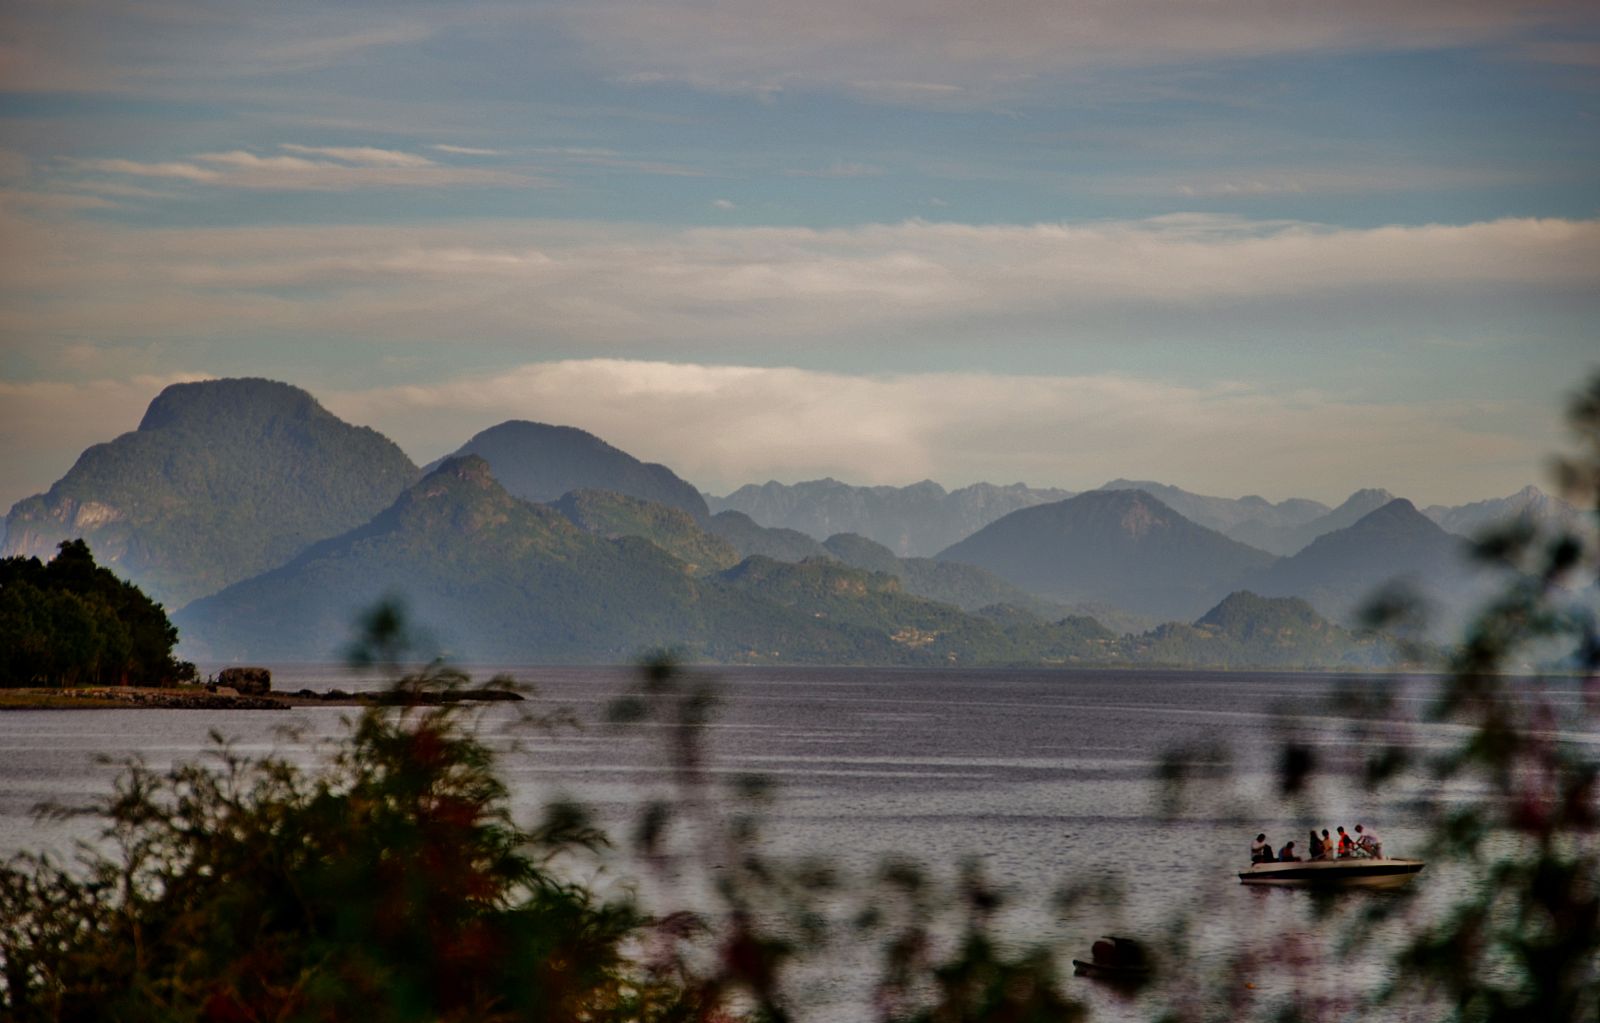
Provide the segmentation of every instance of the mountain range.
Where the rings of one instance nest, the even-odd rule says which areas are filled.
[[[747,485],[722,498],[709,498],[712,511],[739,511],[761,525],[794,529],[819,541],[840,533],[855,533],[882,544],[901,556],[929,556],[1013,511],[1074,496],[1069,491],[1031,488],[1019,483],[1003,487],[982,482],[950,492],[930,479],[904,487],[850,485],[828,478],[787,485],[772,481],[760,486]]]
[[[862,522],[894,542],[848,528],[817,535],[706,499],[686,480],[574,428],[514,420],[484,431],[422,473],[381,434],[338,420],[297,387],[260,380],[223,380],[171,386],[155,399],[137,431],[89,449],[49,492],[17,503],[6,520],[5,553],[48,556],[59,540],[82,535],[109,566],[175,607],[187,657],[323,659],[336,655],[355,612],[387,594],[403,594],[448,649],[479,659],[618,661],[654,646],[674,646],[705,660],[920,664],[1179,663],[1287,665],[1376,663],[1381,643],[1343,628],[1362,597],[1397,573],[1467,593],[1458,539],[1437,523],[1468,531],[1503,513],[1560,522],[1572,509],[1531,489],[1503,500],[1423,512],[1383,491],[1361,491],[1334,510],[1310,501],[1213,498],[1150,481],[1119,480],[1082,494],[982,484],[948,493],[936,484],[862,488],[829,480],[741,489],[746,507],[810,525]],[[1306,540],[1286,558],[1239,541],[1254,530],[1282,549]],[[971,526],[930,557],[906,553]]]

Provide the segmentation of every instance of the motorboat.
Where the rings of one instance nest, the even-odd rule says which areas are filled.
[[[1308,888],[1397,888],[1410,882],[1424,867],[1424,860],[1357,856],[1319,860],[1256,863],[1237,875],[1243,884]]]

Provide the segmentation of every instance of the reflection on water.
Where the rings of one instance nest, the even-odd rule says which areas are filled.
[[[1203,961],[1216,961],[1242,948],[1271,947],[1314,929],[1305,892],[1242,887],[1234,877],[1256,832],[1304,844],[1308,829],[1367,822],[1379,827],[1390,855],[1403,855],[1423,838],[1407,809],[1419,780],[1374,797],[1349,780],[1363,752],[1349,744],[1348,722],[1314,706],[1339,682],[1335,676],[1083,671],[916,671],[797,669],[716,669],[724,703],[706,738],[714,778],[762,774],[780,783],[765,836],[776,852],[825,854],[864,872],[886,855],[905,854],[945,869],[972,857],[1017,898],[1006,926],[1019,939],[1047,939],[1080,954],[1102,930],[1158,938],[1177,910],[1197,917]],[[80,801],[105,792],[116,769],[95,760],[139,755],[154,767],[203,754],[215,729],[245,752],[279,751],[306,761],[354,710],[318,707],[285,712],[141,711],[29,711],[0,714],[0,850],[67,849],[89,824],[33,821],[29,810],[41,800]],[[643,799],[664,791],[664,734],[649,726],[618,732],[602,724],[606,702],[632,680],[627,669],[536,669],[512,671],[537,687],[534,709],[573,708],[586,729],[549,735],[514,728],[515,708],[486,707],[480,728],[505,753],[504,771],[524,820],[557,795],[585,801],[620,836]],[[1290,809],[1277,806],[1273,795],[1275,745],[1289,727],[1334,773],[1320,773],[1306,797]],[[1231,770],[1198,785],[1174,818],[1162,814],[1154,770],[1171,750],[1189,750],[1198,767],[1211,768],[1217,747],[1229,750]],[[1046,900],[1063,883],[1112,881],[1126,894],[1120,906],[1093,920],[1058,920]],[[841,1017],[834,1000],[854,996],[860,986],[842,954],[807,980],[808,1020]],[[372,688],[377,679],[353,681],[336,667],[276,669],[276,689]],[[1350,988],[1351,975],[1265,973],[1251,981],[1268,991],[1286,984]],[[1077,980],[1072,990],[1096,1002],[1097,1018],[1144,1018],[1141,1010]],[[1432,868],[1422,876],[1419,913],[1443,904],[1460,879]],[[1429,746],[1446,738],[1439,730],[1410,721],[1386,737]],[[1400,705],[1420,710],[1428,681],[1385,682],[1407,688]],[[619,853],[605,876],[618,879],[637,872]],[[656,899],[696,899],[692,886],[683,891],[650,890]],[[1293,704],[1313,711],[1290,724],[1282,713]]]

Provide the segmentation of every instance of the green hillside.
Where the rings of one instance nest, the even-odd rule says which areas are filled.
[[[609,491],[583,489],[567,493],[551,505],[574,524],[587,532],[612,539],[630,536],[646,539],[685,563],[691,573],[698,574],[730,568],[741,560],[741,553],[729,542],[701,529],[687,512],[677,508]]]

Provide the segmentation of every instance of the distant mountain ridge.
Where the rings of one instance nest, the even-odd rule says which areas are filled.
[[[19,501],[7,515],[3,555],[50,556],[61,540],[84,538],[98,560],[172,608],[287,561],[310,543],[360,525],[386,506],[418,476],[414,463],[395,445],[376,431],[339,420],[302,389],[262,379],[223,379],[171,385],[152,401],[137,430],[89,448],[48,492]]]
[[[1292,498],[1274,504],[1261,497],[1252,495],[1236,499],[1195,494],[1177,487],[1150,481],[1119,479],[1103,484],[1098,490],[1142,490],[1195,523],[1229,536],[1235,528],[1251,523],[1270,528],[1287,528],[1301,525],[1327,514],[1330,509],[1322,503],[1306,499]]]
[[[663,465],[642,461],[581,429],[513,419],[477,433],[447,458],[475,454],[487,460],[496,477],[511,495],[527,500],[548,503],[575,489],[605,490],[678,508],[703,523],[711,514],[699,491]],[[443,458],[425,468],[430,472],[443,463]]]
[[[979,483],[948,492],[930,479],[904,487],[851,485],[829,478],[786,485],[772,480],[765,484],[745,486],[722,498],[709,499],[713,511],[737,510],[763,526],[795,529],[819,541],[840,533],[855,533],[882,544],[901,557],[931,555],[1015,510],[1072,496],[1070,491],[1031,488],[1019,483],[1007,486]]]
[[[1296,524],[1272,525],[1255,520],[1237,525],[1229,535],[1236,539],[1275,554],[1290,555],[1297,553],[1321,536],[1352,525],[1366,515],[1396,499],[1394,495],[1383,489],[1370,488],[1356,491],[1337,507],[1315,518]]]
[[[1274,557],[1190,521],[1142,490],[1091,491],[1070,499],[1016,511],[938,554],[939,559],[976,565],[1030,592],[1062,601],[1103,601],[1144,614],[1185,618],[1201,613],[1234,588],[1234,582],[1274,561]]]
[[[1392,499],[1350,525],[1318,537],[1298,553],[1282,559],[1246,580],[1246,587],[1265,596],[1299,596],[1333,621],[1350,622],[1360,606],[1384,585],[1396,580],[1408,581],[1439,600],[1455,603],[1471,575],[1464,540],[1445,531],[1404,499]]]
[[[1562,499],[1547,494],[1537,487],[1530,485],[1505,498],[1490,499],[1453,507],[1436,505],[1423,509],[1423,514],[1449,532],[1471,538],[1495,526],[1508,525],[1520,519],[1535,525],[1572,530],[1580,525],[1583,513]]]

